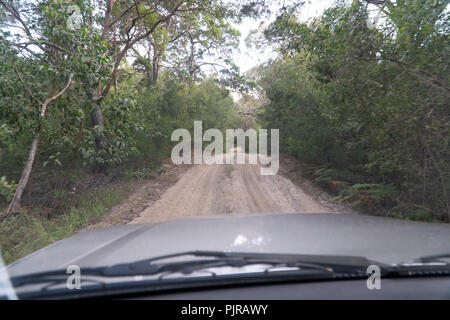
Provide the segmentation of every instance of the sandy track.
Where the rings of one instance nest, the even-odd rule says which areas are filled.
[[[247,214],[270,213],[328,213],[330,210],[308,195],[300,188],[287,179],[279,175],[265,176],[260,175],[259,165],[247,165],[196,165],[186,172],[177,183],[166,191],[159,200],[142,212],[138,218],[134,219],[131,223],[138,223],[157,222],[185,217],[215,215],[220,214]]]

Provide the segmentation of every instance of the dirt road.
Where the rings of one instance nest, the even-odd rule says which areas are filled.
[[[279,175],[265,176],[260,175],[259,165],[247,165],[197,165],[188,170],[176,184],[167,190],[158,201],[146,209],[135,219],[131,223],[159,222],[165,220],[196,216],[204,216],[218,214],[247,214],[270,213],[329,213],[330,210],[314,199],[289,180]]]

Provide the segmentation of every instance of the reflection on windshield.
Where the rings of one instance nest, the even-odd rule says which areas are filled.
[[[260,235],[251,237],[252,236],[247,236],[240,234],[235,237],[235,238],[231,246],[234,250],[250,249],[254,249],[255,251],[259,251],[260,247],[266,246],[267,244],[271,242],[271,239],[267,237],[264,237]]]

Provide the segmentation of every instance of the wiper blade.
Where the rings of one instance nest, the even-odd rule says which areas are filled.
[[[64,270],[53,270],[44,272],[34,273],[28,275],[11,277],[10,281],[15,288],[20,287],[24,285],[34,284],[47,283],[56,284],[66,282],[70,275]],[[85,277],[89,277],[89,282],[104,283],[99,280],[92,280],[91,277],[99,277],[103,276],[102,268],[82,268],[82,280]]]
[[[446,254],[433,255],[427,256],[423,256],[413,260],[412,262],[423,263],[441,263],[450,264],[447,262],[443,261],[443,259],[450,259],[450,253],[446,253]]]
[[[299,256],[291,255],[248,253],[242,253],[211,251],[191,251],[148,259],[143,260],[132,263],[125,263],[109,267],[103,270],[105,276],[114,276],[147,275],[152,275],[162,273],[172,273],[177,272],[185,274],[190,274],[201,269],[227,266],[234,267],[242,267],[254,264],[265,264],[273,266],[296,267],[306,269],[314,269],[329,272],[333,272],[332,268],[311,262],[300,260]],[[155,263],[159,261],[175,258],[180,258],[186,256],[193,256],[197,258],[207,258],[167,263]]]
[[[447,261],[443,261],[446,259],[450,259],[450,254],[440,254],[436,255],[424,256],[404,262],[394,264],[389,273],[390,276],[430,276],[434,275],[441,276],[446,276],[450,275],[450,263]]]
[[[365,274],[367,267],[372,264],[382,265],[382,264],[370,261],[363,257],[343,256],[307,255],[248,253],[213,251],[190,251],[157,257],[130,263],[124,263],[106,267],[92,268],[81,268],[82,279],[87,282],[96,282],[102,285],[106,283],[102,278],[162,275],[174,273],[190,274],[203,269],[223,267],[242,267],[252,265],[268,265],[267,271],[274,267],[296,268],[302,270],[312,270],[335,274],[342,273]],[[51,286],[65,282],[68,276],[65,270],[50,271],[11,278],[14,288],[30,284],[47,283]],[[165,263],[161,261],[176,258],[181,258],[193,255],[194,260],[183,260],[176,262]]]

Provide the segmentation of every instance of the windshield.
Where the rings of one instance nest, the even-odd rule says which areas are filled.
[[[166,0],[146,1],[84,0],[54,0],[14,1],[0,0],[0,263],[0,285],[11,299],[28,284],[62,285],[65,290],[77,290],[77,275],[86,274],[94,284],[124,281],[121,277],[151,276],[176,281],[202,272],[206,277],[229,276],[258,273],[258,280],[270,271],[278,270],[306,278],[370,277],[373,268],[392,275],[393,267],[431,267],[444,273],[450,248],[450,169],[449,2],[432,0],[383,1],[356,0],[284,1],[258,0]],[[176,260],[155,265],[152,259],[174,255]],[[199,262],[198,252],[210,254]],[[27,288],[40,294],[41,286]],[[119,265],[122,275],[111,274]]]

